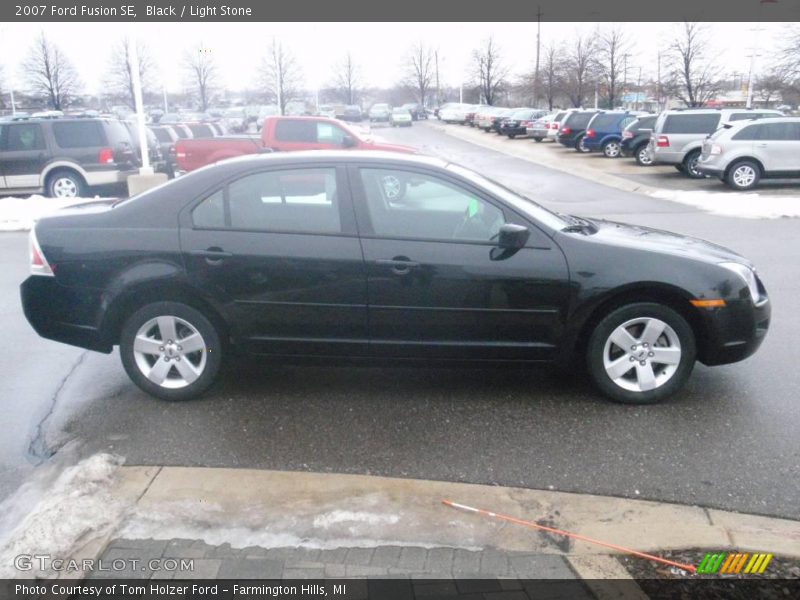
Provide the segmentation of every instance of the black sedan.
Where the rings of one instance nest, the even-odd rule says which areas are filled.
[[[498,133],[505,135],[512,139],[518,136],[527,136],[527,127],[531,125],[533,121],[543,115],[545,111],[529,109],[520,109],[505,117],[500,123]]]
[[[521,363],[551,361],[574,373],[585,367],[602,393],[622,403],[652,403],[671,395],[685,383],[697,359],[710,366],[742,360],[757,350],[767,332],[771,310],[765,289],[749,262],[730,250],[699,240],[652,229],[554,213],[474,171],[434,158],[375,152],[341,151],[256,155],[223,161],[126,200],[63,211],[39,221],[31,233],[31,275],[20,287],[26,317],[42,337],[107,353],[119,344],[123,365],[133,382],[151,395],[175,401],[195,397],[213,384],[225,356],[245,352],[286,360],[313,357],[329,362],[342,358],[405,364],[439,362]]]

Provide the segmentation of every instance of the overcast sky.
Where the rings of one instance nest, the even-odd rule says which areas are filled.
[[[0,23],[0,62],[3,66],[5,86],[22,87],[23,79],[19,65],[35,35],[42,29],[66,53],[77,68],[88,92],[100,92],[112,47],[121,37],[134,35],[147,45],[158,70],[156,81],[165,83],[168,90],[176,92],[183,90],[182,58],[187,49],[201,43],[213,53],[223,86],[237,90],[256,87],[258,67],[272,36],[277,36],[295,55],[302,66],[306,84],[310,89],[330,83],[332,66],[349,50],[360,69],[365,84],[388,87],[396,83],[408,49],[415,41],[422,40],[439,48],[441,78],[445,84],[457,86],[465,76],[472,49],[491,34],[500,45],[505,59],[516,75],[532,70],[535,54],[536,23],[226,23]],[[753,23],[715,23],[706,25],[726,76],[748,72],[754,37],[759,36],[759,64],[769,62],[788,24],[764,23],[757,35]],[[666,23],[621,23],[631,41],[632,55],[629,59],[629,78],[636,80],[639,67],[654,74],[658,49],[666,47],[678,25]],[[598,25],[594,23],[542,23],[542,44],[571,39],[576,31],[593,31]]]

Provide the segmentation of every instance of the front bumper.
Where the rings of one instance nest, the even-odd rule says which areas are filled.
[[[766,295],[761,303],[755,305],[750,298],[728,302],[727,307],[705,311],[703,315],[706,321],[706,338],[699,341],[699,360],[708,366],[733,363],[743,360],[756,352],[765,339],[770,324],[771,312],[771,304]]]
[[[723,177],[726,168],[717,160],[711,157],[705,160],[701,157],[696,164],[697,170],[703,174],[718,177]]]
[[[657,147],[654,151],[651,146],[651,154],[653,157],[653,162],[656,164],[678,164],[682,163],[685,157],[685,153],[681,152],[658,151]]]

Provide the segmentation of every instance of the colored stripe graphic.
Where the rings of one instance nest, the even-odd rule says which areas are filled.
[[[755,553],[751,555],[748,553],[726,553],[706,553],[703,559],[697,568],[697,573],[702,574],[738,574],[742,572],[745,574],[763,574],[767,566],[773,557],[772,553]]]

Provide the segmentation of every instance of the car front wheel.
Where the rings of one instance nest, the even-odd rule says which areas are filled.
[[[696,356],[696,345],[693,331],[684,318],[672,308],[656,303],[643,302],[626,305],[613,311],[598,323],[591,335],[587,351],[587,361],[590,375],[597,386],[607,397],[618,402],[632,404],[651,404],[662,400],[678,391],[687,381],[692,371]]]
[[[145,306],[138,310],[127,319],[122,330],[120,340],[120,352],[123,365],[127,373],[134,383],[145,392],[164,400],[177,401],[193,399],[201,394],[215,382],[221,364],[222,352],[219,335],[213,324],[200,312],[186,304],[174,302],[156,302]]]
[[[727,175],[726,180],[729,186],[737,190],[749,190],[754,188],[758,185],[760,178],[760,169],[758,165],[752,161],[740,161],[733,165],[730,169]]]
[[[684,171],[687,176],[693,179],[700,179],[706,176],[697,169],[697,164],[700,157],[700,150],[695,150],[686,156],[683,163],[684,167]]]

